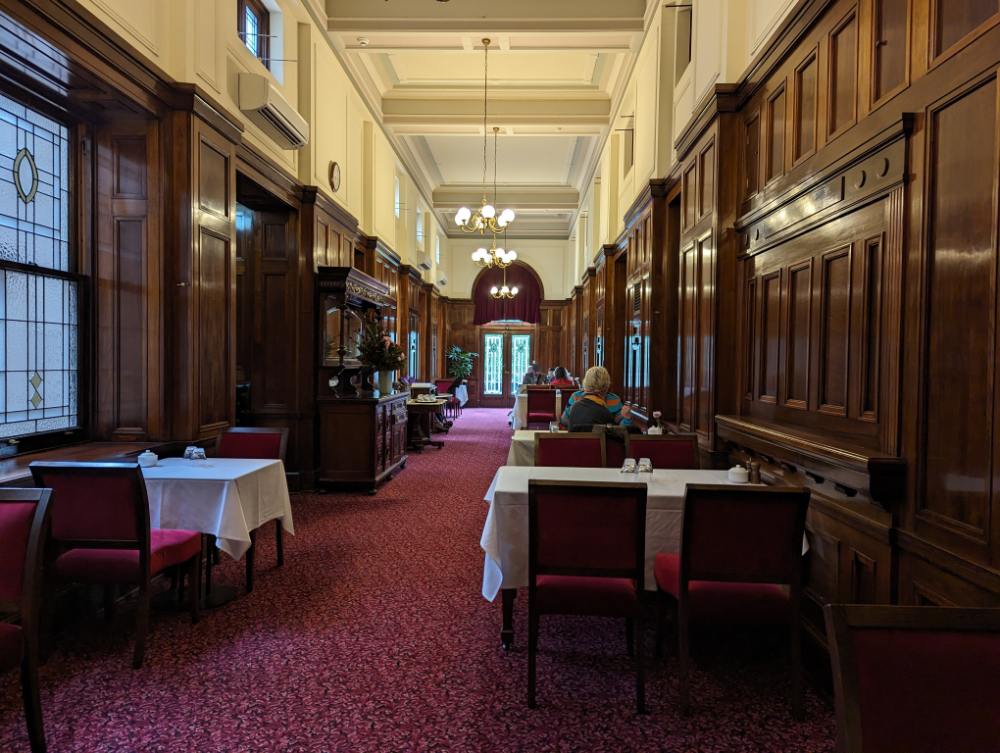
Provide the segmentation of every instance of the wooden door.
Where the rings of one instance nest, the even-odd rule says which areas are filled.
[[[483,327],[481,348],[483,380],[481,403],[482,407],[512,409],[517,390],[524,375],[533,361],[533,352],[534,340],[532,326],[519,329],[510,327],[506,328]]]

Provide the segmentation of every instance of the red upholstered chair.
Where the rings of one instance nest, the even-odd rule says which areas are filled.
[[[265,459],[285,460],[288,435],[288,428],[240,427],[232,427],[217,435],[216,456],[222,458]],[[246,579],[247,593],[252,592],[254,585],[254,577],[256,529],[250,531],[251,544],[246,554]],[[276,519],[276,545],[278,566],[284,565],[282,519]]]
[[[628,454],[628,447],[630,440],[627,434],[624,442],[613,436],[609,437],[605,434],[605,455],[606,467],[611,468],[621,468]]]
[[[647,490],[645,484],[604,484],[529,480],[529,607],[528,706],[534,709],[536,704],[536,658],[540,615],[588,615],[626,618],[627,651],[636,657],[637,684],[636,693],[638,714],[645,713],[644,660],[644,589],[645,527]]]
[[[688,677],[690,621],[782,622],[791,625],[792,702],[794,718],[801,719],[804,704],[799,627],[799,609],[802,575],[802,539],[810,495],[809,489],[788,487],[755,487],[687,485],[680,554],[657,554],[654,567],[658,588],[657,612],[661,612],[664,591],[675,598],[678,606],[679,678],[682,712],[690,714],[690,694]],[[657,614],[658,650],[662,639],[662,614]],[[788,584],[791,593],[787,596],[778,584]]]
[[[551,421],[557,420],[556,411],[556,390],[548,386],[527,386],[526,428],[531,429],[533,425],[541,425],[547,429]]]
[[[40,701],[38,671],[38,625],[43,549],[48,534],[50,489],[0,489],[0,610],[19,612],[20,626],[0,622],[0,674],[20,666],[23,698],[31,751],[35,753],[44,753],[46,747]]]
[[[601,468],[606,466],[606,447],[604,435],[560,432],[561,433],[539,433],[535,435],[535,467],[582,467]]]
[[[446,416],[450,415],[451,419],[457,419],[461,410],[461,404],[457,397],[451,393],[453,381],[445,380],[436,380],[435,385],[438,394],[452,394],[446,403],[445,408]]]
[[[905,751],[909,753],[979,753],[1000,751],[1000,610],[933,607],[826,605],[825,616],[833,670],[839,753],[879,753],[883,751]]]
[[[149,507],[145,483],[139,465],[102,463],[34,462],[30,466],[36,485],[53,489],[52,518],[52,542],[61,552],[51,565],[53,575],[62,581],[105,584],[106,617],[110,618],[115,584],[138,585],[137,635],[133,661],[134,668],[142,667],[148,623],[150,577],[167,568],[184,564],[190,583],[189,607],[192,623],[198,623],[202,553],[202,534],[194,531],[150,529]]]
[[[637,460],[641,458],[649,458],[654,469],[692,469],[696,470],[700,468],[697,437],[693,435],[660,435],[636,434],[629,437],[630,456]]]

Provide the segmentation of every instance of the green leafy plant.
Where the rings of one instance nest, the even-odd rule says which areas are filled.
[[[446,357],[448,364],[448,374],[452,377],[466,377],[470,376],[473,370],[473,359],[479,357],[479,353],[473,353],[462,348],[456,345],[454,345],[446,351]]]
[[[375,371],[391,371],[403,369],[407,363],[404,349],[392,340],[388,331],[383,329],[381,321],[373,311],[369,311],[365,318],[364,325],[364,332],[358,346],[359,359],[365,368]]]

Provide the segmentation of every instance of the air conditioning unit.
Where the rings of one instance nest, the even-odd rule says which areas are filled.
[[[251,73],[239,73],[239,106],[241,111],[249,116],[252,121],[260,127],[282,147],[288,149],[300,149],[309,142],[309,124],[281,94],[266,75]]]
[[[430,260],[429,254],[422,252],[418,252],[419,257],[419,265],[422,269],[427,270],[431,270],[432,266]]]
[[[448,282],[448,280],[446,276],[444,276],[438,281],[438,285],[442,287],[446,286]]]

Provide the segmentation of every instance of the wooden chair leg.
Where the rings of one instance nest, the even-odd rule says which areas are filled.
[[[37,647],[27,646],[21,670],[21,677],[24,708],[29,738],[30,749],[32,753],[46,753],[47,747],[44,732],[43,720],[40,702],[40,688],[38,676]]]
[[[634,618],[626,618],[626,631],[627,653],[631,657],[634,653]]]
[[[792,696],[792,713],[795,720],[801,722],[804,717],[804,688],[802,668],[800,616],[797,597],[792,599],[793,612],[791,628]]]
[[[539,627],[539,617],[536,610],[529,605],[528,666],[528,706],[533,709],[536,708],[536,658]]]
[[[282,519],[275,519],[276,529],[276,539],[277,561],[278,567],[283,566],[284,562],[283,541],[283,523]]]
[[[646,714],[645,697],[645,670],[644,653],[645,617],[642,601],[640,601],[638,612],[635,619],[636,644],[635,651],[637,679],[637,714]]]
[[[201,558],[201,553],[199,549],[198,554],[190,559],[188,568],[189,592],[189,608],[192,624],[197,624],[199,620],[200,598]]]
[[[689,631],[686,599],[683,594],[678,606],[677,630],[679,639],[678,669],[681,709],[683,716],[690,716],[691,712],[690,692],[688,675],[689,671]]]
[[[105,622],[110,623],[113,619],[115,611],[115,606],[116,588],[115,584],[109,583],[103,584],[103,601]]]
[[[246,553],[246,585],[247,593],[252,593],[254,585],[254,572],[256,541],[256,529],[250,532],[250,546]]]
[[[136,640],[133,661],[133,668],[137,669],[141,668],[144,660],[144,654],[146,637],[148,629],[150,600],[149,589],[148,583],[140,584],[137,605],[137,613]]]

